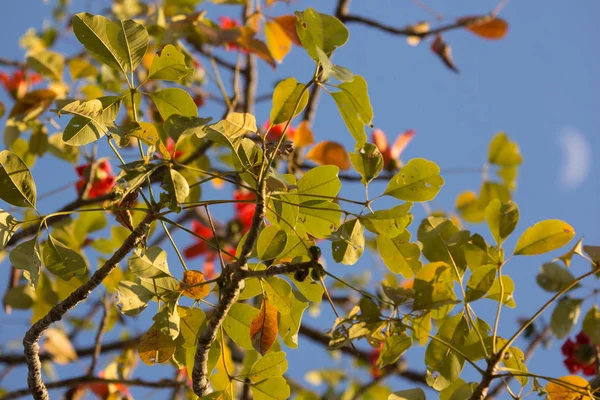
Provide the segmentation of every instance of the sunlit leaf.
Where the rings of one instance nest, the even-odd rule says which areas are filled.
[[[461,17],[456,21],[459,23],[465,24],[465,29],[483,38],[488,39],[496,40],[504,38],[508,30],[508,26],[507,22],[499,18],[491,16],[479,17],[475,16]]]
[[[199,271],[195,270],[188,270],[184,272],[183,278],[180,284],[180,288],[183,290],[182,295],[189,297],[196,300],[202,299],[207,296],[210,292],[210,284],[204,283],[205,279],[203,273]]]
[[[368,93],[367,83],[363,77],[355,75],[353,81],[343,83],[337,86],[340,91],[331,93],[341,115],[349,131],[355,139],[357,147],[362,147],[366,142],[365,125],[370,125],[373,118],[373,112]]]
[[[56,81],[61,81],[62,79],[64,68],[64,57],[58,53],[48,50],[41,50],[33,52],[27,54],[26,61],[27,65],[45,77],[49,78]]]
[[[296,28],[298,36],[302,45],[313,60],[318,61],[318,56],[316,48],[320,48],[329,56],[335,49],[344,45],[348,39],[349,35],[348,30],[341,21],[334,17],[329,15],[319,13],[312,8],[308,8],[303,12],[296,12],[297,21]]]
[[[22,242],[11,250],[9,257],[11,264],[16,268],[24,271],[24,276],[34,288],[36,286],[40,275],[41,263],[42,265],[40,247],[37,241],[37,237]]]
[[[185,91],[179,88],[168,88],[160,90],[151,93],[150,96],[157,108],[163,120],[167,120],[172,115],[179,115],[193,117],[198,117],[198,109],[191,96]]]
[[[305,85],[300,83],[294,78],[287,78],[277,84],[273,93],[272,106],[270,114],[270,120],[271,124],[276,125],[281,123],[285,123],[300,113],[305,108],[309,98],[309,94]]]
[[[574,229],[568,224],[559,220],[546,220],[537,223],[528,229],[522,234],[517,243],[514,252],[515,255],[533,255],[542,254],[560,248],[569,242],[575,235]]]
[[[390,181],[384,193],[401,200],[419,202],[433,200],[441,188],[444,184],[444,180],[440,175],[440,168],[434,163],[424,159],[412,159],[405,165],[401,169]]]
[[[240,303],[234,303],[227,315],[223,323],[223,327],[228,336],[238,345],[243,348],[250,350],[254,348],[250,333],[250,328],[255,317],[259,314],[259,310],[246,304]]]
[[[350,162],[348,154],[342,145],[336,142],[328,141],[322,141],[314,146],[306,155],[306,159],[310,160],[320,165],[334,165],[340,168],[340,170],[348,170],[350,167]]]
[[[0,198],[8,203],[18,207],[28,207],[35,208],[36,204],[36,187],[33,178],[29,169],[22,159],[14,153],[8,150],[0,151],[0,186],[2,189],[0,192]]]
[[[61,243],[50,235],[48,235],[48,239],[43,248],[43,255],[44,265],[55,275],[65,280],[71,279],[72,277],[85,275],[87,271],[87,264],[85,260],[80,254]]]
[[[393,238],[381,234],[377,235],[377,247],[379,254],[390,271],[397,274],[401,274],[406,278],[412,277],[421,267],[419,246],[415,243],[410,243],[410,234],[406,230],[405,233],[399,235]]]
[[[353,219],[343,224],[334,235],[332,239],[332,254],[335,261],[347,265],[354,265],[362,255],[364,250],[365,241],[364,234],[364,229],[359,219]]]
[[[160,364],[168,361],[175,352],[176,348],[176,343],[170,336],[161,332],[154,324],[140,339],[138,347],[138,353],[140,358],[145,364],[150,365],[158,363]]]
[[[515,229],[519,218],[519,210],[516,204],[512,202],[504,203],[497,199],[493,199],[487,207],[485,213],[485,217],[493,237],[498,245],[501,246],[503,242]]]
[[[274,59],[279,63],[281,63],[290,50],[292,42],[283,27],[277,22],[267,21],[265,24],[265,34],[267,46]]]
[[[595,398],[590,394],[590,386],[588,381],[583,377],[575,375],[567,375],[569,376],[564,376],[556,380],[556,382],[552,381],[548,382],[545,388],[547,395],[546,400],[592,400]]]
[[[177,81],[183,78],[193,72],[192,68],[187,67],[184,54],[179,51],[176,47],[171,44],[167,44],[164,48],[153,57],[152,62],[147,79],[152,80],[154,79],[172,81]]]
[[[259,382],[266,379],[282,376],[287,371],[288,365],[285,352],[280,351],[278,352],[270,352],[255,362],[248,373],[248,378],[254,382]]]
[[[61,113],[74,115],[65,128],[62,138],[65,143],[72,146],[81,146],[95,141],[103,137],[107,132],[109,126],[112,126],[119,112],[121,102],[121,98],[117,96],[107,96],[96,99],[83,102],[77,101],[65,105],[60,111]]]
[[[350,153],[350,160],[354,168],[362,177],[361,181],[365,185],[377,177],[383,168],[384,161],[381,153],[375,144],[365,143],[362,148]]]

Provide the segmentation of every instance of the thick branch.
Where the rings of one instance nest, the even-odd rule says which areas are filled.
[[[149,231],[150,225],[156,218],[155,213],[149,213],[144,219],[128,237],[110,259],[105,262],[103,266],[96,271],[86,283],[81,286],[72,293],[64,300],[52,308],[47,315],[35,323],[27,332],[23,340],[25,358],[28,366],[28,385],[34,398],[40,400],[49,400],[48,392],[41,375],[41,363],[39,353],[39,340],[41,336],[49,326],[56,322],[61,320],[66,313],[88,297],[95,288],[99,286],[102,282],[113,270],[120,261],[145,238]]]
[[[47,389],[69,388],[81,385],[96,383],[115,384],[121,384],[125,386],[135,386],[159,389],[163,389],[170,388],[185,386],[185,381],[178,381],[165,379],[158,381],[147,381],[139,378],[133,379],[108,379],[96,377],[84,376],[81,376],[53,382],[47,384]],[[32,390],[28,388],[29,389],[20,389],[6,394],[2,399],[4,400],[15,399],[33,394]]]

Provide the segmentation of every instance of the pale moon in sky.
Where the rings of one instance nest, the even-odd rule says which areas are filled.
[[[590,143],[582,132],[573,127],[567,127],[559,132],[559,138],[560,145],[563,150],[563,159],[558,171],[558,180],[560,187],[566,190],[574,190],[582,186],[588,177],[590,171],[592,158]]]

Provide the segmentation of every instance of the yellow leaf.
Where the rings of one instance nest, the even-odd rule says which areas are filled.
[[[294,134],[293,141],[294,139],[294,147],[302,147],[310,145],[314,143],[314,136],[308,121],[302,121],[298,126]]]
[[[163,363],[169,360],[176,350],[176,345],[172,338],[168,335],[163,333],[153,325],[140,339],[138,347],[138,353],[140,358],[145,364],[150,365],[157,363]]]
[[[262,355],[266,354],[276,340],[278,332],[278,312],[276,307],[270,304],[266,297],[263,300],[259,314],[253,319],[250,329],[250,337],[254,348]]]
[[[342,170],[348,170],[350,166],[349,156],[343,146],[338,143],[329,141],[323,141],[314,146],[307,154],[306,158],[320,165],[333,165],[337,166]]]
[[[465,23],[465,28],[471,32],[483,38],[494,40],[502,39],[506,35],[508,28],[507,22],[498,18],[490,17],[485,18],[475,17],[463,17],[458,20],[459,23]],[[473,21],[472,23],[468,21]]]
[[[212,182],[212,186],[216,189],[222,189],[224,186],[225,182],[223,179],[219,178],[216,178],[211,181]]]
[[[43,346],[45,351],[52,355],[52,360],[57,363],[63,365],[77,360],[78,358],[77,354],[71,342],[67,336],[63,331],[51,327],[46,333],[46,339]]]
[[[278,17],[274,19],[282,28],[294,45],[301,46],[301,43],[297,33],[296,27],[297,17],[294,15],[284,15]]]
[[[276,22],[266,22],[265,27],[265,33],[267,46],[273,58],[279,63],[281,63],[283,59],[287,54],[290,50],[291,46],[291,41],[290,39],[282,27]]]
[[[593,397],[589,393],[589,383],[582,377],[575,375],[567,375],[569,376],[564,376],[558,379],[561,383],[555,382],[549,382],[546,386],[547,395],[546,400],[593,400]]]
[[[193,270],[189,270],[184,272],[183,278],[180,284],[180,289],[183,289],[183,295],[197,300],[201,299],[207,296],[210,292],[210,284],[202,284],[205,280],[204,276],[201,271]]]

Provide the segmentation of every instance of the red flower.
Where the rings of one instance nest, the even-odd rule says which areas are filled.
[[[228,17],[220,17],[220,22],[219,27],[222,29],[234,29],[240,27],[240,23],[236,20]],[[239,45],[235,42],[229,42],[224,45],[225,50],[230,51],[236,50],[239,49]]]
[[[170,137],[167,138],[166,147],[167,151],[170,153],[173,160],[177,160],[183,153],[183,151],[180,151],[176,150],[174,140]]]
[[[197,107],[199,108],[205,105],[205,99],[203,95],[202,94],[198,94],[193,97],[193,100]]]
[[[238,202],[235,203],[236,217],[240,222],[242,226],[242,230],[244,233],[248,231],[252,223],[252,220],[256,206],[255,202]],[[236,189],[233,194],[233,199],[241,201],[246,200],[250,200],[254,201],[256,198],[255,194],[246,190],[240,189]]]
[[[194,258],[205,254],[205,258],[203,268],[204,277],[209,280],[214,278],[215,274],[214,264],[217,257],[217,250],[208,244],[206,241],[196,238],[196,243],[184,249],[184,256],[187,258]],[[212,229],[198,221],[192,221],[192,229],[197,235],[202,237],[207,240],[213,239],[214,237]],[[223,254],[224,261],[231,261],[231,258],[227,254],[235,255],[235,251],[236,250],[229,246],[225,248],[226,253]]]
[[[94,198],[106,194],[110,192],[115,182],[115,176],[113,175],[111,166],[107,159],[101,159],[96,166],[94,176],[90,177],[91,181],[91,187],[88,194],[88,198]],[[77,191],[81,192],[86,182],[86,178],[89,173],[90,164],[85,164],[76,167],[76,171],[80,179],[76,184]]]
[[[594,346],[590,344],[590,339],[588,335],[581,331],[576,337],[576,342],[574,342],[570,339],[567,339],[561,348],[562,354],[566,357],[563,362],[569,371],[573,374],[582,371],[584,375],[596,375],[595,354]]]
[[[384,343],[382,342],[379,347],[375,349],[369,353],[369,360],[371,367],[371,374],[373,378],[377,378],[382,375],[381,374],[381,370],[377,367],[377,361],[381,352],[382,351],[384,347]]]
[[[283,131],[285,127],[286,123],[281,123],[270,127],[272,128],[268,131],[267,138],[270,141],[278,141],[281,137],[283,135]],[[287,139],[293,140],[295,133],[295,129],[290,125],[287,130],[285,134]],[[263,126],[263,130],[266,132],[270,125],[270,121],[268,120]]]
[[[400,134],[391,148],[389,147],[386,134],[381,129],[374,129],[372,135],[372,141],[380,151],[383,157],[384,163],[384,168],[388,170],[398,169],[400,156],[415,134],[414,130],[410,129]]]
[[[41,82],[42,80],[41,76],[35,73],[31,74],[27,76],[23,70],[17,70],[11,75],[6,74],[8,73],[0,72],[0,82],[6,91],[15,99],[21,98],[28,90],[28,86],[36,84]]]

